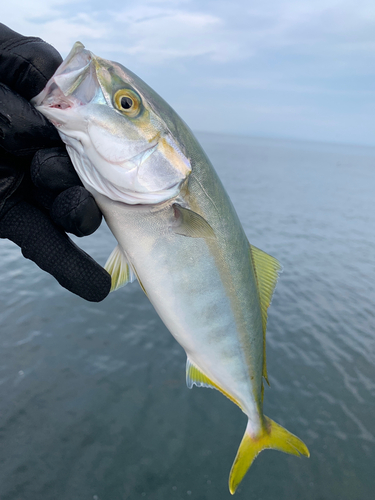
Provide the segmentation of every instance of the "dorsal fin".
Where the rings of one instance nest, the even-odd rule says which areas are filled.
[[[254,269],[257,282],[260,302],[262,319],[264,342],[263,373],[263,375],[269,386],[266,364],[266,332],[268,308],[270,306],[274,290],[277,283],[279,273],[282,271],[282,267],[278,260],[250,244],[250,253]]]
[[[128,282],[132,282],[135,280],[135,276],[131,268],[128,263],[126,258],[119,245],[117,245],[109,257],[104,267],[107,272],[111,275],[112,281],[111,292],[116,290],[121,287],[126,285]]]

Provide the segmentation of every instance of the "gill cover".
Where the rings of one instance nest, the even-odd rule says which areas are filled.
[[[177,196],[182,183],[191,172],[191,165],[178,142],[166,125],[160,113],[156,112],[153,105],[153,98],[160,99],[150,88],[149,96],[144,93],[145,84],[127,69],[118,64],[99,58],[86,49],[81,43],[77,42],[41,93],[33,99],[33,103],[57,128],[66,145],[76,170],[86,188],[105,195],[113,200],[131,204],[142,203],[157,203]]]

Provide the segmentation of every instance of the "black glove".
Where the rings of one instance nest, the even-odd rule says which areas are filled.
[[[42,90],[62,60],[57,51],[50,45],[37,38],[22,36],[0,23],[0,238],[8,238],[21,247],[24,256],[34,261],[39,267],[53,275],[63,287],[90,301],[101,301],[110,292],[111,276],[89,256],[75,245],[64,232],[70,232],[78,236],[89,235],[99,227],[102,217],[93,197],[82,185],[54,126],[30,104],[29,100]]]

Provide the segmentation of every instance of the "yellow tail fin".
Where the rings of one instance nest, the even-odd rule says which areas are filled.
[[[310,455],[309,451],[305,444],[297,437],[267,417],[265,417],[265,424],[262,433],[256,438],[251,437],[247,427],[239,448],[230,473],[229,482],[230,493],[234,494],[238,485],[242,480],[257,455],[264,449],[274,449],[298,456],[303,455],[309,457]]]

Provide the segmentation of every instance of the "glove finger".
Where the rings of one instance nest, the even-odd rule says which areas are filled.
[[[35,207],[24,202],[20,202],[7,212],[0,222],[0,237],[10,239],[21,247],[23,255],[36,263],[39,267],[52,275],[63,287],[89,301],[98,302],[102,300],[108,295],[111,285],[111,277],[105,270],[88,255],[76,246],[67,236],[54,225],[47,215],[41,212]]]
[[[29,203],[45,211],[49,212],[56,198],[56,194],[50,191],[38,188],[31,184],[28,190],[23,194],[23,199]]]
[[[0,23],[0,67],[1,81],[28,100],[38,94],[44,87],[62,61],[60,54],[50,45],[38,38],[34,37],[25,37]]]
[[[61,146],[62,142],[55,127],[25,99],[12,91],[6,86],[0,83],[0,145],[8,152],[18,156],[34,154],[37,150],[49,147]]]
[[[53,204],[51,210],[51,217],[55,223],[62,226],[66,232],[72,233],[77,236],[86,236],[93,233],[100,226],[102,219],[102,215],[92,195],[82,186],[74,186],[64,191],[58,195]]]
[[[0,213],[7,200],[15,191],[20,185],[24,177],[24,173],[28,166],[29,162],[27,158],[23,157],[18,158],[8,153],[0,148]]]
[[[32,181],[37,187],[50,190],[56,193],[61,192],[73,186],[82,185],[80,180],[73,166],[65,147],[55,147],[57,148],[41,149],[34,156],[30,167],[31,177]]]

